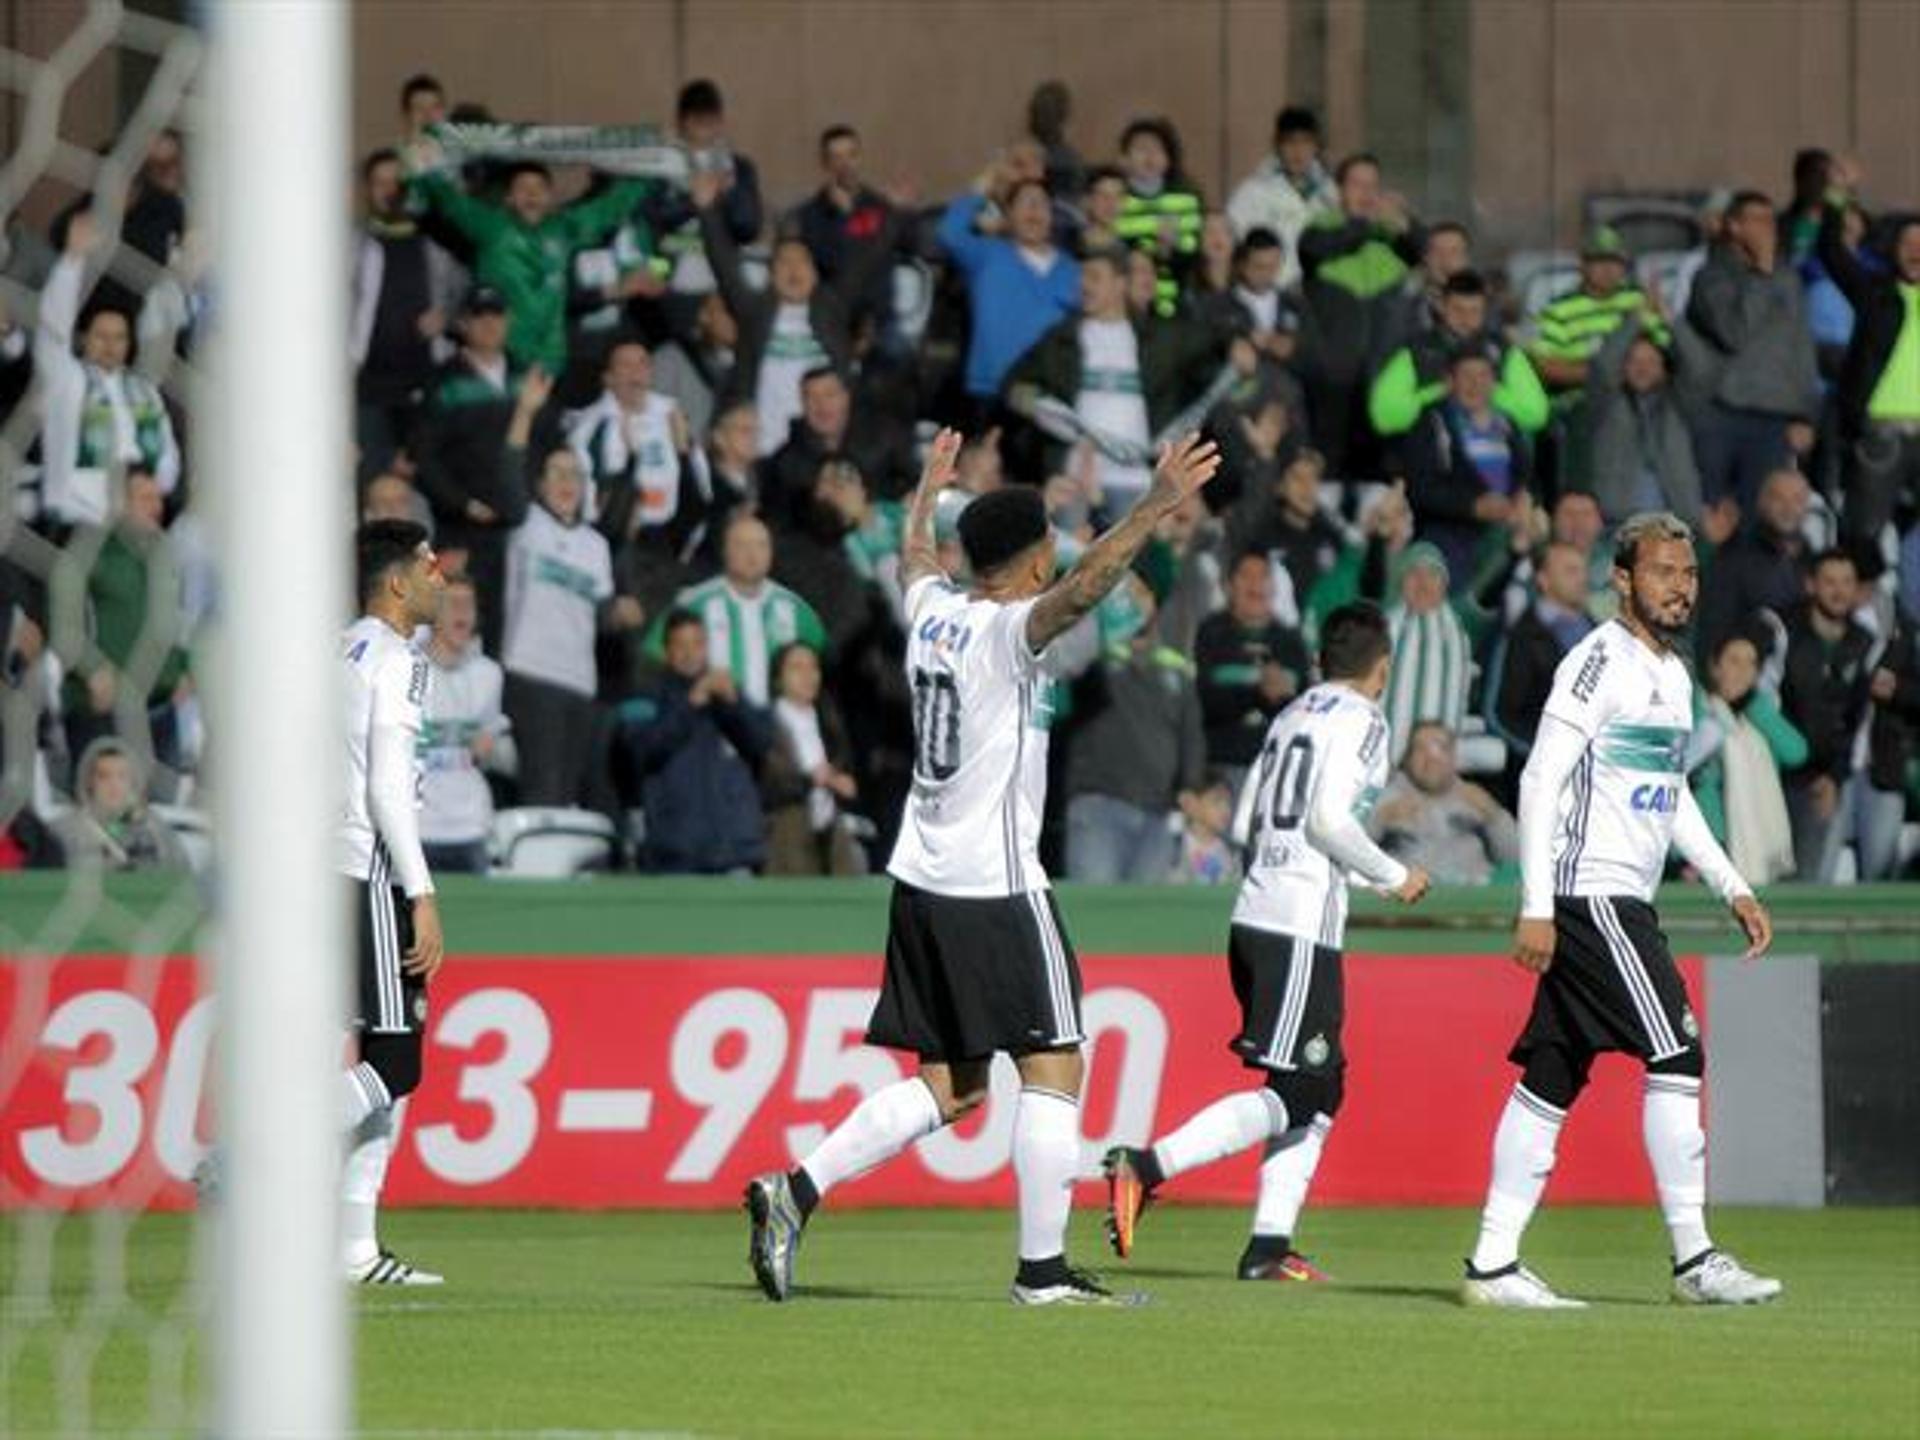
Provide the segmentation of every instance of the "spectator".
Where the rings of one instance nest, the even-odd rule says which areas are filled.
[[[467,194],[448,176],[430,171],[413,175],[412,192],[473,244],[475,279],[499,292],[513,317],[506,344],[517,366],[539,365],[556,378],[566,373],[568,354],[566,319],[569,274],[575,254],[602,241],[632,216],[647,187],[643,180],[621,180],[574,204],[556,208],[552,176],[544,165],[524,161],[509,168],[503,203],[496,204]],[[421,159],[437,160],[437,146],[430,140],[415,142]]]
[[[1796,865],[1792,828],[1780,773],[1803,766],[1809,754],[1805,737],[1782,715],[1777,699],[1760,684],[1761,654],[1750,637],[1736,632],[1721,639],[1709,666],[1710,688],[1696,709],[1702,712],[1689,759],[1691,789],[1714,835],[1726,847],[1738,871],[1751,884],[1764,885],[1793,875]]]
[[[1236,280],[1237,243],[1230,221],[1223,211],[1207,210],[1203,217],[1195,262],[1186,277],[1184,288],[1188,305],[1228,295]]]
[[[1108,642],[1104,653],[1073,685],[1066,767],[1068,873],[1076,881],[1100,883],[1164,881],[1176,860],[1175,816],[1193,806],[1204,778],[1206,756],[1202,717],[1188,660],[1157,643],[1154,629],[1155,605],[1150,587],[1136,574],[1126,581],[1139,622],[1130,637]]]
[[[1291,105],[1280,110],[1275,119],[1272,151],[1234,191],[1226,209],[1238,237],[1244,242],[1257,228],[1271,232],[1282,244],[1282,268],[1277,281],[1283,289],[1295,289],[1302,278],[1297,257],[1299,237],[1315,213],[1336,208],[1339,192],[1321,157],[1322,142],[1317,118],[1311,109]]]
[[[1581,251],[1578,288],[1546,304],[1532,320],[1533,338],[1528,351],[1547,388],[1569,403],[1578,401],[1589,382],[1589,365],[1607,338],[1629,319],[1637,319],[1641,330],[1655,346],[1665,349],[1672,339],[1657,304],[1630,281],[1631,258],[1617,229],[1603,224],[1591,230]]]
[[[1369,828],[1383,849],[1399,861],[1426,870],[1437,883],[1482,886],[1492,881],[1500,870],[1512,871],[1518,864],[1519,848],[1516,820],[1485,789],[1459,777],[1455,733],[1439,721],[1421,721],[1413,727],[1400,768],[1392,778],[1370,817]]]
[[[1519,779],[1560,660],[1595,626],[1588,609],[1588,560],[1581,550],[1569,543],[1554,540],[1544,548],[1535,579],[1536,596],[1518,620],[1495,643],[1486,684],[1492,728],[1505,744],[1507,755],[1502,787],[1504,799],[1517,799]]]
[[[1238,384],[1229,395],[1229,411],[1251,424],[1270,406],[1279,404],[1285,431],[1276,439],[1274,460],[1280,461],[1311,440],[1305,396],[1295,371],[1300,321],[1298,310],[1279,287],[1285,251],[1275,233],[1258,227],[1241,240],[1233,255],[1233,280],[1226,290],[1201,297],[1197,307],[1201,321],[1249,340],[1258,362],[1250,384]],[[1218,483],[1208,491],[1209,501],[1217,507],[1228,502]]]
[[[848,124],[834,124],[821,133],[818,150],[823,182],[815,194],[792,211],[786,224],[810,252],[821,282],[837,289],[844,298],[852,327],[871,326],[875,339],[885,336],[892,318],[891,260],[901,236],[901,219],[889,198],[863,184],[861,171],[863,146],[858,132]]]
[[[1580,429],[1585,439],[1585,460],[1570,467],[1589,485],[1608,525],[1617,525],[1636,512],[1664,510],[1703,530],[1706,538],[1715,548],[1725,543],[1737,519],[1737,509],[1725,500],[1710,510],[1703,510],[1700,478],[1687,421],[1671,385],[1666,352],[1644,327],[1640,312],[1628,312],[1580,367],[1585,401]]]
[[[1066,130],[1072,111],[1071,93],[1065,82],[1049,79],[1036,86],[1028,102],[1027,133],[1044,149],[1044,180],[1051,195],[1070,200],[1078,198],[1086,187],[1086,168],[1080,156],[1068,140]]]
[[[1704,502],[1714,504],[1729,494],[1745,509],[1751,506],[1760,482],[1792,455],[1810,450],[1819,401],[1817,369],[1800,280],[1790,267],[1778,262],[1776,221],[1770,201],[1755,192],[1741,192],[1728,205],[1727,237],[1695,279],[1687,312],[1688,321],[1704,342],[1717,371],[1698,433]]]
[[[500,664],[482,652],[477,637],[478,609],[472,579],[459,575],[448,580],[426,652],[431,669],[421,742],[422,770],[420,832],[429,867],[438,872],[486,873],[490,868],[489,842],[495,817],[490,775],[510,780],[518,768],[512,728],[502,707],[504,678]]]
[[[856,466],[840,458],[823,459],[792,521],[776,533],[774,574],[818,616],[826,633],[825,651],[841,661],[857,649],[871,627],[882,618],[878,611],[879,589],[870,586],[855,560],[852,544],[861,523],[869,517],[869,501],[865,482]]]
[[[1122,247],[1119,222],[1129,194],[1125,172],[1114,165],[1098,165],[1088,172],[1087,185],[1080,208],[1077,253],[1082,261],[1094,254]]]
[[[406,475],[389,471],[374,477],[368,484],[362,496],[360,518],[362,522],[385,519],[400,520],[422,525],[432,539],[434,532],[433,516],[429,505]]]
[[[404,82],[400,98],[400,108],[403,125],[403,141],[412,142],[427,138],[430,127],[446,120],[448,105],[446,93],[440,82],[431,74],[415,73]]]
[[[1844,246],[1839,210],[1830,210],[1819,233],[1817,255],[1854,308],[1855,323],[1836,387],[1843,447],[1844,532],[1853,539],[1877,542],[1885,525],[1906,507],[1920,503],[1920,247],[1920,218],[1905,218],[1894,231],[1892,274],[1875,276]]]
[[[1473,270],[1470,232],[1458,221],[1442,220],[1422,229],[1420,262],[1405,278],[1392,320],[1381,332],[1380,362],[1402,347],[1413,344],[1417,338],[1439,328],[1447,283],[1455,276]]]
[[[517,371],[504,350],[509,321],[504,297],[491,287],[477,286],[466,299],[461,351],[441,369],[435,380],[420,433],[417,480],[432,509],[439,552],[450,569],[463,569],[475,578],[481,601],[481,633],[489,651],[499,651],[505,588],[504,566],[507,534],[526,517],[525,456],[552,391],[550,373],[539,370]]]
[[[750,159],[734,150],[729,142],[723,95],[711,79],[695,79],[681,88],[676,105],[676,136],[687,152],[690,167],[695,173],[719,175],[719,217],[734,245],[745,246],[756,240],[763,226],[763,209],[757,168]],[[716,275],[707,257],[699,217],[686,192],[673,187],[655,186],[642,205],[647,224],[670,268],[668,287],[674,296],[699,297],[716,292]],[[674,326],[676,333],[689,334],[693,328],[683,322]]]
[[[1258,755],[1272,718],[1310,682],[1310,659],[1298,630],[1281,625],[1273,616],[1273,570],[1265,553],[1249,550],[1237,555],[1228,574],[1227,608],[1208,617],[1200,626],[1193,650],[1208,765],[1237,781]]]
[[[699,619],[705,627],[702,664],[710,652],[746,702],[762,709],[769,703],[770,657],[782,647],[798,641],[823,654],[826,649],[826,631],[817,612],[798,595],[772,579],[773,541],[766,523],[756,515],[736,511],[722,536],[722,574],[680,593],[676,605]],[[664,629],[657,633],[655,645],[664,645]]]
[[[1787,800],[1792,822],[1797,879],[1831,884],[1846,828],[1844,821],[1855,805],[1856,741],[1871,704],[1873,637],[1851,615],[1859,599],[1856,563],[1845,550],[1827,550],[1814,558],[1806,583],[1806,600],[1786,617],[1787,643],[1781,701],[1785,716],[1807,740],[1807,762],[1787,773]]]
[[[1405,754],[1416,722],[1437,721],[1451,736],[1460,733],[1472,676],[1473,642],[1463,618],[1448,601],[1449,569],[1444,553],[1430,542],[1420,541],[1409,546],[1399,558],[1394,589],[1397,597],[1387,610],[1393,642],[1394,665],[1382,707],[1389,719],[1396,765]]]
[[[455,308],[460,276],[450,256],[424,234],[406,208],[400,157],[394,150],[377,150],[362,165],[364,216],[352,282],[349,352],[356,366],[357,437],[362,481],[384,472],[412,442],[426,394],[447,339],[448,318]]]
[[[831,697],[822,693],[822,673],[818,654],[803,644],[788,644],[775,653],[772,741],[766,755],[761,785],[767,824],[767,873],[771,875],[858,875],[865,871],[860,849],[843,817],[841,807],[856,800],[859,786],[852,772],[853,756],[844,723]]]
[[[824,365],[845,373],[853,358],[848,306],[842,298],[863,283],[857,264],[843,275],[840,287],[824,287],[808,244],[792,236],[775,241],[768,290],[760,291],[747,284],[735,248],[714,203],[718,195],[717,177],[696,175],[690,191],[722,296],[736,321],[737,341],[730,390],[731,397],[753,400],[759,421],[759,454],[770,455],[786,441],[792,422],[802,414],[801,381],[806,374]],[[882,252],[866,247],[869,258]]]
[[[1055,248],[1051,238],[1052,213],[1047,189],[1037,180],[1009,184],[1003,175],[991,170],[975,191],[956,198],[947,208],[939,229],[939,241],[966,279],[972,321],[965,368],[965,389],[982,419],[990,412],[1008,368],[1052,326],[1075,309],[1080,291],[1078,264]],[[1006,217],[1005,235],[983,235],[973,228],[990,195],[996,196]]]
[[[1508,345],[1488,327],[1489,291],[1480,274],[1467,269],[1451,276],[1442,287],[1437,324],[1410,337],[1407,345],[1391,355],[1370,387],[1368,419],[1379,436],[1402,435],[1415,428],[1425,410],[1446,400],[1451,362],[1468,349],[1486,356],[1494,366],[1495,381],[1490,402],[1521,432],[1530,436],[1544,428],[1549,418],[1549,401],[1536,372],[1521,347]]]
[[[1272,611],[1276,617],[1297,625],[1316,585],[1335,566],[1346,543],[1345,532],[1323,504],[1324,461],[1316,451],[1297,451],[1270,487],[1243,497],[1228,522],[1228,547],[1236,553],[1254,550],[1278,562]]]
[[[1702,269],[1726,238],[1727,211],[1734,192],[1724,187],[1717,187],[1706,195],[1696,217],[1699,242],[1684,254],[1672,271],[1665,300],[1670,318],[1687,316],[1693,283]]]
[[[761,505],[771,523],[782,527],[802,525],[807,521],[813,488],[822,462],[832,458],[847,458],[871,483],[876,492],[891,498],[901,495],[917,472],[909,436],[870,412],[856,414],[853,395],[841,373],[824,365],[806,373],[801,382],[801,413],[793,422],[786,442],[762,465],[758,487]]]
[[[654,390],[674,400],[686,415],[695,441],[705,441],[710,431],[720,397],[728,391],[738,340],[738,325],[717,290],[699,298],[691,335],[667,340],[654,351]]]
[[[1877,630],[1869,692],[1871,702],[1866,769],[1858,776],[1852,816],[1859,879],[1870,881],[1897,878],[1900,838],[1916,755],[1920,755],[1920,645],[1913,616],[1888,597],[1872,611]]]
[[[142,470],[127,474],[123,502],[113,526],[77,528],[64,552],[69,563],[55,568],[50,587],[51,646],[66,667],[62,691],[68,755],[79,756],[95,739],[117,734],[137,751],[171,767],[180,759],[178,709],[193,693],[180,604],[180,573],[162,527],[162,492],[158,480]]]
[[[595,641],[599,629],[630,630],[642,623],[637,600],[615,595],[610,548],[604,536],[583,520],[586,481],[577,455],[563,446],[549,452],[541,468],[536,503],[514,531],[507,556],[504,707],[518,740],[520,799],[526,805],[567,806],[581,803],[595,751],[597,672]]]
[[[184,189],[186,169],[182,136],[171,127],[154,136],[138,174],[122,221],[120,238],[123,243],[162,268],[168,266],[188,231]],[[138,297],[132,292],[123,292],[126,304],[133,305]]]
[[[1081,310],[1050,329],[1010,370],[1007,377],[1008,406],[1017,413],[1034,420],[1058,438],[1090,437],[1100,452],[1094,482],[1110,513],[1123,514],[1148,483],[1153,437],[1207,390],[1219,367],[1222,339],[1204,328],[1128,311],[1124,255],[1106,253],[1087,257],[1081,267]],[[1250,345],[1238,340],[1229,352],[1242,375],[1253,371],[1257,359]]]
[[[720,536],[732,514],[740,508],[756,509],[760,498],[756,464],[759,443],[758,420],[751,401],[737,400],[723,406],[715,415],[705,446],[712,489],[712,511],[705,544],[717,567]]]
[[[593,404],[567,417],[566,437],[590,482],[588,514],[616,546],[635,543],[688,559],[701,539],[712,487],[704,453],[693,442],[689,420],[674,401],[652,390],[652,354],[636,336],[618,336],[607,351],[600,396]]]
[[[665,618],[665,673],[650,690],[623,705],[622,750],[645,813],[646,833],[641,868],[662,873],[742,873],[757,870],[767,857],[762,805],[754,773],[773,744],[773,727],[766,710],[741,698],[732,673],[724,668],[709,669],[707,630],[698,614],[676,609]]]
[[[1382,191],[1379,161],[1365,152],[1346,158],[1336,171],[1339,207],[1319,212],[1301,233],[1299,244],[1309,348],[1313,357],[1305,375],[1317,446],[1327,455],[1330,471],[1342,480],[1378,473],[1378,450],[1366,420],[1365,393],[1371,362],[1391,333],[1408,267],[1421,256],[1421,233],[1402,196]]]
[[[1763,610],[1782,620],[1804,598],[1809,548],[1803,529],[1812,497],[1808,483],[1797,471],[1788,469],[1768,476],[1760,491],[1754,522],[1712,558],[1700,603],[1697,625],[1701,656],[1711,655],[1725,637],[1737,630],[1755,640],[1764,658],[1771,649],[1772,635],[1761,618]]]
[[[1813,253],[1824,216],[1828,196],[1834,192],[1842,165],[1825,149],[1808,148],[1795,152],[1792,169],[1792,201],[1778,219],[1778,247],[1789,265],[1797,265]]]
[[[1157,279],[1153,303],[1158,314],[1171,315],[1176,307],[1182,285],[1197,263],[1204,208],[1198,189],[1184,171],[1182,145],[1172,121],[1159,116],[1132,119],[1122,133],[1119,146],[1127,190],[1116,225],[1119,242],[1153,257]]]
[[[1447,398],[1428,409],[1407,444],[1408,493],[1421,537],[1438,545],[1450,569],[1468,578],[1475,576],[1499,527],[1509,520],[1515,503],[1527,493],[1532,476],[1530,447],[1514,421],[1495,407],[1495,370],[1491,358],[1480,349],[1461,349],[1449,365]]]
[[[164,398],[151,381],[130,368],[134,357],[132,312],[106,300],[80,313],[87,263],[100,249],[100,238],[90,208],[72,210],[53,238],[61,254],[41,291],[33,352],[34,372],[41,389],[42,512],[54,526],[105,525],[109,521],[112,474],[137,468],[150,476],[162,497],[173,495],[181,476],[181,456]],[[76,357],[73,341],[77,316],[82,343]]]
[[[1169,880],[1177,884],[1200,885],[1232,885],[1240,880],[1240,864],[1229,835],[1235,796],[1231,781],[1225,776],[1214,776],[1183,812],[1178,851]]]
[[[172,828],[148,809],[141,766],[126,744],[111,736],[100,736],[90,743],[80,758],[75,788],[77,805],[54,821],[53,830],[71,868],[119,870],[185,870],[191,867],[188,855]]]

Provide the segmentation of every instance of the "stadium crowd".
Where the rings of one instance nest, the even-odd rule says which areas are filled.
[[[1041,487],[1066,557],[1143,492],[1158,440],[1203,425],[1226,449],[1224,473],[1161,533],[1128,582],[1062,647],[1047,720],[1054,734],[1050,866],[1077,880],[1230,882],[1233,799],[1273,715],[1310,682],[1317,620],[1357,594],[1386,605],[1397,644],[1389,714],[1398,771],[1372,822],[1391,851],[1456,884],[1512,873],[1514,786],[1557,659],[1611,612],[1609,530],[1634,511],[1666,508],[1696,527],[1704,558],[1690,778],[1738,866],[1751,880],[1893,877],[1920,788],[1920,216],[1875,195],[1850,160],[1811,149],[1794,158],[1784,204],[1757,188],[1714,192],[1688,221],[1692,247],[1635,255],[1623,225],[1595,224],[1566,266],[1523,277],[1518,258],[1483,254],[1463,218],[1417,215],[1373,156],[1327,156],[1312,112],[1281,109],[1268,156],[1224,198],[1200,193],[1170,119],[1137,118],[1110,147],[1074,133],[1068,90],[1050,82],[967,190],[936,207],[870,182],[855,129],[825,129],[810,192],[775,188],[730,144],[721,90],[701,80],[680,92],[673,131],[691,159],[687,182],[561,172],[528,158],[448,164],[437,122],[488,118],[424,74],[406,83],[395,143],[363,160],[350,294],[357,473],[340,481],[361,516],[422,520],[455,583],[433,634],[423,829],[437,868],[486,870],[499,808],[584,807],[613,821],[620,867],[673,873],[857,873],[882,866],[914,764],[896,552],[919,447],[937,422],[971,436],[939,530],[957,572],[956,518],[969,498],[1007,484]],[[184,414],[154,380],[217,314],[177,136],[157,142],[126,203],[117,241],[159,266],[143,294],[100,272],[113,247],[83,200],[52,225],[35,315],[0,315],[0,411],[38,436],[0,573],[5,780],[0,865],[186,863],[151,802],[190,805],[209,751],[196,693],[195,643],[219,605]]]

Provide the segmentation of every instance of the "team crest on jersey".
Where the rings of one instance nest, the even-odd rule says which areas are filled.
[[[428,1007],[427,996],[423,990],[414,995],[412,1004],[413,1018],[417,1025],[424,1026],[428,1013]]]
[[[1329,1043],[1323,1034],[1315,1034],[1303,1047],[1302,1055],[1307,1064],[1317,1066],[1324,1064],[1330,1055]]]
[[[1683,1011],[1681,1021],[1682,1029],[1690,1039],[1698,1039],[1700,1032],[1699,1025],[1695,1016],[1690,1007]]]

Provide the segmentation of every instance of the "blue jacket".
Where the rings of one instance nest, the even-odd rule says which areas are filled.
[[[657,686],[621,705],[621,743],[644,806],[647,828],[643,866],[650,871],[672,873],[716,873],[759,868],[765,857],[764,821],[756,773],[773,740],[772,718],[764,709],[742,702],[696,707],[689,702],[690,681],[670,673]]]
[[[1069,255],[1059,251],[1044,277],[1035,273],[1008,239],[976,233],[973,223],[986,204],[984,197],[970,193],[956,198],[947,208],[937,232],[940,243],[967,279],[972,319],[971,337],[965,370],[965,387],[970,396],[996,396],[1010,366],[1059,320],[1079,308],[1079,266]]]

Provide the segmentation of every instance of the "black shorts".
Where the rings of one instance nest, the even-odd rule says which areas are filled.
[[[911,1052],[928,1061],[953,1062],[986,1058],[999,1051],[1019,1055],[1077,1045],[1083,1038],[1080,1020],[1081,983],[1076,955],[1063,932],[1050,890],[1003,897],[967,898],[936,895],[896,881],[892,893],[883,987],[868,1028],[867,1043]]]
[[[1699,1029],[1678,970],[1652,905],[1638,899],[1614,897],[1555,897],[1555,948],[1552,964],[1538,982],[1532,1013],[1509,1058],[1523,1066],[1535,1048],[1552,1045],[1580,1058],[1603,1052],[1625,1052],[1650,1063],[1668,1061],[1699,1050]]]
[[[367,880],[351,880],[358,933],[358,967],[356,1028],[366,1032],[404,1034],[424,1029],[426,1015],[426,985],[424,979],[404,972],[400,961],[414,943],[410,903],[400,887]]]
[[[1237,924],[1230,930],[1229,961],[1233,989],[1242,1009],[1241,1030],[1230,1046],[1248,1066],[1264,1070],[1338,1074],[1345,1064],[1342,1036],[1344,997],[1341,951],[1305,939]]]

